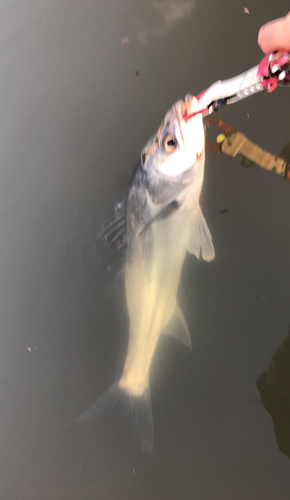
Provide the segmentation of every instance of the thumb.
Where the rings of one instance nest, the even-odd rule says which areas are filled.
[[[274,20],[266,24],[260,28],[258,36],[258,42],[263,52],[268,53],[275,51],[273,50],[283,49],[290,50],[290,11],[285,17]]]

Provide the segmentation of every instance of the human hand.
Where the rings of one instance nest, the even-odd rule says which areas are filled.
[[[275,51],[273,50],[283,49],[290,50],[290,11],[285,17],[281,18],[271,21],[260,28],[258,36],[258,42],[263,52],[268,53]]]

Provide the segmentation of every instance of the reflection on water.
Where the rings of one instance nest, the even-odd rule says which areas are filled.
[[[272,417],[278,446],[281,451],[290,458],[290,329],[288,336],[275,352],[270,363],[268,370],[261,375],[256,382],[265,408]],[[219,131],[226,132],[216,137],[215,143],[208,140],[205,145],[211,151],[225,154],[234,157],[238,154],[242,154],[241,163],[242,167],[246,168],[250,168],[257,165],[268,170],[277,171],[272,167],[273,161],[277,162],[278,157],[268,153],[249,140],[241,133],[222,120],[211,118],[205,121],[207,133],[207,140],[209,135],[209,126],[213,124],[218,127]],[[234,155],[230,149],[223,149],[222,145],[224,140],[239,134],[242,138],[240,145],[248,144],[248,146],[243,152],[241,147],[235,147]],[[283,177],[289,180],[287,173],[289,171],[290,159],[290,142],[283,147],[279,157],[287,162]],[[227,208],[219,212],[222,214],[229,211]],[[221,141],[217,140],[221,136]]]
[[[289,165],[290,163],[290,143],[287,143],[283,148],[279,156],[285,160]],[[242,156],[241,160],[241,164],[244,168],[248,168],[252,167],[256,165],[256,163],[245,156]]]
[[[267,371],[260,376],[257,381],[257,385],[265,408],[272,417],[277,443],[280,450],[290,458],[290,329],[288,336],[282,343],[275,352],[272,358]]]
[[[207,133],[206,148],[211,151],[216,153],[220,153],[234,158],[238,155],[242,155],[241,162],[242,167],[246,168],[250,168],[256,165],[268,171],[276,173],[281,176],[286,180],[290,180],[290,145],[288,142],[283,148],[280,156],[269,153],[250,140],[242,133],[221,119],[217,118],[208,118],[204,121]],[[217,135],[214,142],[208,141],[209,129],[213,125],[218,128],[219,132],[223,132]]]
[[[154,12],[154,20],[151,20],[150,25],[144,26],[138,31],[139,40],[141,45],[147,45],[149,38],[166,35],[168,31],[180,21],[190,16],[194,3],[193,1],[179,2],[171,2],[163,1],[159,2],[155,0],[153,4]]]

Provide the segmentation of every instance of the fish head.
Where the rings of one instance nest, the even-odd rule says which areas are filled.
[[[149,173],[157,173],[171,179],[180,179],[191,175],[197,161],[203,156],[205,139],[204,136],[204,128],[201,113],[188,119],[187,116],[193,113],[197,104],[196,98],[188,94],[185,101],[179,100],[172,106],[166,114],[156,134],[148,143],[143,150],[141,155],[143,168]]]

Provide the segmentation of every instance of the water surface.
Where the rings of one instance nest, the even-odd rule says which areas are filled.
[[[266,370],[274,353],[287,336],[290,320],[289,302],[290,186],[278,177],[257,168],[241,169],[240,161],[208,153],[201,205],[214,238],[217,259],[209,264],[187,257],[180,287],[180,303],[192,334],[193,348],[191,353],[171,339],[161,339],[152,368],[151,385],[155,440],[153,456],[145,456],[131,439],[126,423],[114,416],[81,429],[73,421],[120,374],[126,353],[128,322],[123,293],[111,286],[120,261],[96,242],[96,228],[109,206],[122,195],[140,151],[159,124],[167,109],[187,92],[197,93],[218,79],[231,77],[259,63],[262,55],[256,41],[260,24],[287,13],[290,4],[284,0],[269,5],[261,0],[242,2],[202,0],[183,2],[151,1],[28,1],[21,3],[5,0],[1,7],[1,73],[0,322],[0,377],[1,418],[0,487],[1,497],[13,500],[94,500],[228,499],[289,500],[289,458],[279,450],[271,417],[263,405],[256,381]],[[271,96],[264,93],[229,107],[219,115],[261,146],[278,155],[289,141],[289,89],[277,89]]]

